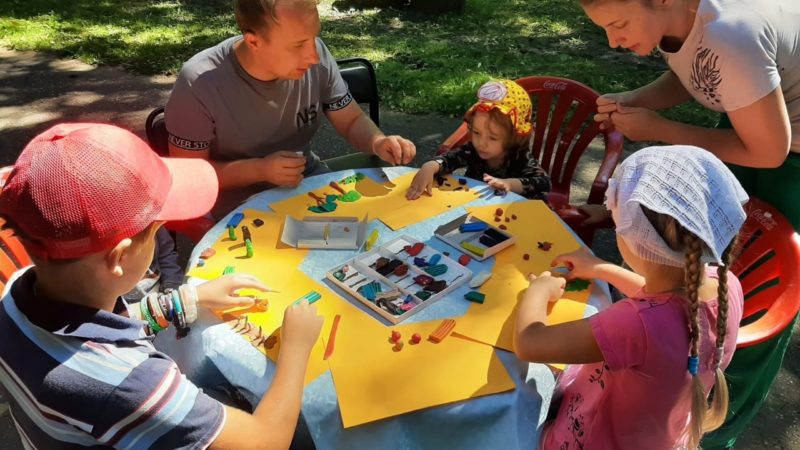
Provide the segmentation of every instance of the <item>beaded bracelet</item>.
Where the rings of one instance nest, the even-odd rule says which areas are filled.
[[[183,305],[187,324],[190,324],[196,321],[198,315],[197,304],[198,303],[197,290],[195,286],[184,284],[179,287],[179,292]]]
[[[144,299],[140,301],[140,309],[142,313],[142,316],[149,326],[153,333],[157,333],[165,329],[159,325],[155,320],[149,310],[148,303]]]

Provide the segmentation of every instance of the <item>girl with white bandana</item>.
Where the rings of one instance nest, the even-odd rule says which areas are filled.
[[[547,327],[545,320],[548,304],[562,297],[566,281],[547,272],[534,276],[519,305],[513,347],[518,357],[526,361],[571,364],[559,379],[556,396],[561,398],[560,406],[553,402],[551,412],[558,411],[553,421],[547,423],[542,434],[541,449],[650,449],[697,448],[701,435],[723,423],[729,398],[723,373],[735,349],[744,298],[738,279],[728,271],[732,246],[746,215],[741,205],[749,199],[730,171],[713,154],[692,146],[669,146],[644,148],[625,160],[610,181],[605,201],[615,221],[619,249],[631,271],[598,259],[584,249],[556,257],[552,264],[568,267],[567,278],[601,279],[617,287],[627,298],[587,319]]]

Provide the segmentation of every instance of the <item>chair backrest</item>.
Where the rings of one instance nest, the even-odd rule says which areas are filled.
[[[168,134],[164,119],[164,107],[160,106],[153,110],[148,116],[146,120],[145,127],[146,137],[150,146],[155,152],[161,156],[168,156],[169,152],[168,145]]]
[[[374,68],[370,61],[364,58],[347,58],[336,60],[342,77],[348,85],[350,92],[357,103],[369,103],[369,115],[373,122],[380,127],[379,106],[379,99],[376,76]]]
[[[12,274],[23,267],[33,264],[21,243],[11,229],[0,229],[0,292],[2,291]],[[0,217],[0,228],[5,225],[5,221]]]
[[[604,138],[606,154],[590,191],[589,203],[602,203],[607,182],[621,156],[623,141],[622,133],[612,130],[601,130],[594,120],[598,93],[582,83],[568,79],[550,76],[531,76],[514,80],[530,94],[533,108],[534,130],[531,145],[532,155],[538,159],[541,165],[551,175],[552,187],[548,202],[561,206],[568,204],[571,182],[580,159],[587,147],[595,137],[602,134]],[[438,154],[465,144],[469,139],[467,124],[463,124],[439,148]]]
[[[737,248],[733,251],[734,261],[730,270],[740,278],[745,298],[742,325],[739,330],[737,346],[742,347],[750,346],[769,340],[783,331],[792,321],[800,308],[800,238],[786,218],[771,206],[753,197],[746,206],[747,219],[740,232]]]

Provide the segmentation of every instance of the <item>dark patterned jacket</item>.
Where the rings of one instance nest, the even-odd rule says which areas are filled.
[[[477,180],[483,180],[483,175],[488,174],[497,178],[519,178],[523,186],[522,196],[531,199],[542,199],[544,194],[551,190],[551,181],[549,175],[540,166],[537,160],[531,156],[527,148],[509,152],[510,157],[497,169],[489,168],[487,162],[480,158],[472,143],[469,142],[462,146],[438,156],[434,160],[440,163],[441,167],[439,174],[443,175],[448,174],[459,168],[466,167],[466,176]]]

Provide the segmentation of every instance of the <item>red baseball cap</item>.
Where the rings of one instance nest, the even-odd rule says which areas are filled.
[[[122,239],[132,237],[156,221],[185,220],[201,216],[211,209],[218,194],[218,181],[212,166],[202,159],[161,158],[143,141],[129,131],[107,124],[76,123],[56,125],[34,138],[21,153],[0,195],[0,213],[10,219],[21,231],[36,242],[26,241],[26,248],[33,255],[48,259],[73,259],[110,249]]]

